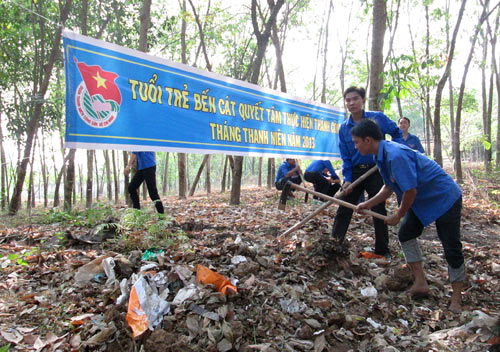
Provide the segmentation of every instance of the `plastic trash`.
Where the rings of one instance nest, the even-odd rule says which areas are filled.
[[[129,294],[127,287],[128,280],[125,277],[120,283],[119,287],[120,287],[121,294],[117,299],[116,303],[119,305],[123,303],[128,298]]]
[[[140,335],[148,329],[153,330],[162,320],[164,315],[169,313],[170,309],[170,304],[164,300],[160,299],[150,286],[144,277],[142,275],[135,283],[132,288],[130,293],[128,309],[126,319],[132,330],[134,338]]]
[[[84,265],[79,268],[75,275],[74,279],[77,286],[84,286],[94,280],[98,275],[102,274],[103,277],[105,273],[102,263],[105,259],[113,256],[113,254],[108,254],[103,256],[99,257]]]
[[[281,299],[279,302],[281,307],[283,311],[285,311],[290,314],[304,312],[307,308],[306,304],[304,302],[300,302],[295,299]]]
[[[211,270],[203,265],[197,264],[196,267],[197,279],[198,283],[202,283],[207,285],[209,284],[214,285],[217,290],[225,295],[229,294],[229,293],[233,294],[237,294],[237,288],[229,281],[222,275]]]
[[[378,293],[375,287],[371,286],[367,286],[369,287],[363,288],[360,290],[363,297],[377,297]]]
[[[384,256],[375,254],[375,253],[363,251],[357,254],[357,258],[374,259],[385,259],[385,257]]]
[[[108,279],[107,280],[105,284],[107,286],[114,286],[117,282],[114,270],[115,264],[114,258],[110,257],[108,257],[102,261],[103,268],[106,275]]]
[[[186,300],[194,295],[198,290],[198,289],[194,284],[190,284],[190,285],[179,290],[174,298],[172,302],[173,305],[179,305]]]
[[[377,329],[381,327],[382,327],[382,325],[378,323],[369,317],[366,321],[374,328]]]
[[[146,250],[142,256],[142,260],[145,261],[156,260],[158,255],[163,253],[163,249],[153,247]]]
[[[231,258],[231,262],[234,266],[235,265],[246,262],[248,261],[246,257],[241,255],[238,255]]]

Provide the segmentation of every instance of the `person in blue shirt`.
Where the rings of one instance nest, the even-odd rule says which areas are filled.
[[[438,236],[442,244],[448,265],[448,272],[453,292],[451,297],[450,310],[456,313],[461,312],[461,295],[465,273],[465,267],[460,236],[460,230],[462,199],[462,193],[460,188],[454,181],[437,163],[426,156],[401,144],[382,140],[382,135],[378,126],[374,122],[367,120],[361,122],[351,130],[356,149],[363,155],[374,155],[377,166],[384,180],[384,185],[379,193],[365,202],[358,205],[356,210],[369,209],[389,198],[392,193],[396,193],[399,206],[396,212],[386,219],[386,223],[390,225],[396,225],[403,219],[398,233],[398,237],[407,262],[412,270],[414,278],[413,286],[409,289],[409,294],[413,296],[425,296],[429,294],[429,290],[422,264],[422,256],[417,239],[422,233],[424,228],[435,221]]]
[[[275,187],[281,191],[284,187],[287,181],[291,180],[290,181],[296,184],[300,185],[302,181],[300,174],[301,170],[298,164],[295,159],[286,159],[280,166],[277,172],[275,180]],[[292,189],[288,195],[293,198]]]
[[[406,117],[401,117],[398,122],[399,129],[400,128],[403,132],[403,139],[400,143],[407,146],[424,154],[425,154],[425,151],[418,137],[408,132],[410,125],[410,119]]]
[[[348,87],[344,93],[344,102],[350,114],[349,118],[342,123],[339,132],[339,146],[341,157],[343,161],[342,171],[344,180],[343,188],[346,188],[375,165],[372,155],[362,155],[355,148],[350,132],[353,127],[361,121],[367,119],[372,119],[380,126],[382,133],[391,135],[393,140],[398,141],[402,140],[402,132],[394,122],[381,112],[369,111],[364,111],[365,97],[365,89],[356,87]],[[352,204],[357,204],[365,190],[369,197],[373,197],[383,187],[383,181],[379,172],[375,172],[369,176],[355,188],[345,191],[343,199]],[[342,244],[352,217],[353,210],[339,205],[332,229],[332,237]],[[375,230],[375,253],[390,258],[388,231],[387,225],[380,219],[373,218]],[[385,202],[376,205],[372,210],[386,216]]]
[[[340,188],[340,180],[332,166],[331,162],[328,160],[315,160],[308,166],[304,174],[304,179],[309,182],[313,183],[315,191],[333,197]],[[313,199],[318,199],[318,197],[314,196]],[[325,201],[322,198],[321,201]]]
[[[164,213],[164,208],[158,193],[156,182],[156,169],[155,152],[133,152],[128,164],[125,169],[125,173],[128,174],[133,164],[137,161],[137,171],[132,178],[128,186],[128,191],[130,195],[134,208],[140,209],[140,204],[138,190],[143,181],[146,181],[148,192],[151,199],[154,203],[157,211],[162,214]]]

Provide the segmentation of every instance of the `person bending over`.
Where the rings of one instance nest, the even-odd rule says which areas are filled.
[[[377,124],[370,120],[366,120],[361,122],[350,131],[356,148],[362,155],[374,155],[376,163],[384,181],[384,185],[376,196],[358,205],[356,210],[369,209],[386,200],[395,191],[400,208],[385,221],[388,225],[396,225],[403,219],[398,233],[398,237],[407,262],[413,272],[414,280],[412,287],[408,290],[411,296],[425,296],[429,294],[429,288],[424,274],[422,254],[417,239],[422,234],[424,227],[435,221],[438,236],[442,244],[446,260],[448,264],[448,273],[452,288],[450,310],[456,313],[461,312],[461,295],[465,274],[465,266],[460,237],[460,230],[462,199],[462,193],[460,188],[454,181],[437,163],[426,156],[401,144],[386,141],[382,140],[382,135]]]
[[[301,170],[298,164],[295,159],[286,159],[280,166],[277,173],[275,181],[275,187],[281,191],[284,187],[287,181],[290,181],[298,185],[300,185],[302,181],[300,175]],[[293,191],[291,188],[288,196],[293,197]]]
[[[146,181],[147,188],[151,199],[154,203],[157,211],[162,214],[164,213],[164,208],[158,193],[156,182],[156,169],[155,152],[133,152],[128,164],[124,171],[128,174],[134,162],[137,162],[137,171],[132,178],[128,186],[128,190],[133,204],[133,208],[140,209],[140,204],[138,190],[143,181]]]
[[[340,188],[340,180],[335,172],[331,163],[329,160],[315,160],[308,166],[304,174],[304,179],[309,182],[311,182],[314,186],[314,191],[333,197]],[[318,197],[314,196],[313,199],[318,199]],[[322,198],[321,201],[325,201]]]

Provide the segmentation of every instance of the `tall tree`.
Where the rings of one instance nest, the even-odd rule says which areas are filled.
[[[441,105],[442,93],[449,77],[454,56],[457,37],[463,16],[467,0],[462,0],[462,1],[453,33],[447,57],[447,63],[444,71],[440,79],[436,88],[436,91],[434,107],[434,119],[433,123],[434,127],[434,149],[433,153],[435,161],[440,165],[443,165],[441,132],[441,117],[440,113]]]
[[[386,0],[374,0],[373,5],[372,41],[371,46],[370,84],[368,100],[368,105],[370,110],[379,111],[381,110],[378,97],[383,87],[383,53],[384,39],[386,28],[387,15],[386,6]]]
[[[52,72],[57,55],[60,51],[60,47],[62,34],[62,26],[58,26],[55,30],[53,38],[52,45],[47,57],[43,57],[40,63],[43,68],[40,73],[35,95],[41,98],[35,101],[32,115],[29,119],[27,126],[27,136],[22,160],[18,166],[16,172],[17,176],[13,194],[9,206],[9,214],[16,214],[21,205],[21,195],[26,175],[27,167],[30,158],[34,137],[36,134],[40,120],[44,98],[49,85]],[[61,2],[59,7],[60,15],[59,21],[63,26],[66,21],[72,4],[72,0],[68,0],[65,2]],[[45,30],[45,19],[41,19],[40,22],[41,33],[42,33],[40,40],[43,41],[47,40]]]
[[[179,192],[178,199],[186,199],[187,185],[187,158],[186,153],[178,153],[178,182]],[[187,57],[186,34],[186,29],[187,25],[186,23],[185,16],[182,16],[181,31],[181,59],[183,64],[187,64]],[[181,7],[181,11],[186,14],[186,0],[182,0]]]

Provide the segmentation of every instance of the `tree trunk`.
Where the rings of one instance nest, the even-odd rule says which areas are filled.
[[[211,157],[209,154],[208,157],[206,164],[206,173],[205,186],[207,194],[211,194],[211,183],[210,176],[211,172],[210,167]]]
[[[459,12],[453,34],[448,54],[448,58],[445,70],[439,81],[437,86],[434,107],[434,119],[433,123],[434,127],[434,160],[441,166],[443,166],[441,131],[441,127],[440,113],[442,93],[447,80],[450,73],[454,55],[456,40],[465,8],[466,2],[468,0],[462,0],[461,6]]]
[[[112,156],[112,162],[113,176],[114,188],[115,204],[119,204],[119,174],[117,168],[117,163],[115,150],[112,150],[111,154]]]
[[[181,199],[186,199],[187,184],[186,183],[187,176],[186,159],[186,153],[178,153],[178,176],[179,190],[179,194],[178,198]]]
[[[226,175],[229,156],[226,156],[222,159],[224,160],[223,165],[223,171],[221,183],[221,193],[224,193],[226,189]]]
[[[203,170],[206,164],[209,157],[209,154],[206,154],[202,162],[196,175],[190,190],[189,195],[189,196],[193,196],[194,193],[199,180]]]
[[[132,203],[129,192],[128,191],[128,186],[130,182],[129,175],[130,174],[125,173],[124,176],[124,190],[125,200],[127,205],[131,207]],[[128,164],[128,152],[124,151],[123,152],[123,159],[124,171]]]
[[[71,210],[72,206],[72,197],[74,185],[75,177],[75,157],[76,149],[69,149],[68,157],[64,187],[64,207],[65,211]]]
[[[45,140],[44,135],[42,130],[42,139],[41,148],[39,148],[40,156],[40,164],[43,187],[43,190],[44,208],[48,208],[48,169],[46,161],[47,155],[46,157],[45,144]]]
[[[378,99],[379,94],[383,87],[383,53],[384,39],[386,28],[387,15],[386,8],[386,0],[374,0],[373,5],[373,18],[372,35],[371,56],[370,79],[370,84],[368,104],[370,110],[377,111],[381,111],[381,108]]]
[[[168,177],[169,159],[169,152],[167,152],[166,155],[165,165],[163,178],[162,187],[162,195],[165,196],[166,196],[168,181]]]
[[[1,120],[2,114],[0,110],[0,198],[1,208],[3,211],[6,207],[7,199],[7,193],[6,189],[7,185],[7,175],[6,160],[3,140],[2,119]],[[0,107],[2,107],[1,98],[1,90],[0,93]]]
[[[111,202],[113,198],[112,197],[112,187],[111,168],[109,154],[108,150],[103,150],[103,154],[105,161],[106,182],[107,193],[108,197],[108,201]]]
[[[30,159],[30,154],[32,147],[34,137],[37,131],[42,110],[43,101],[49,85],[52,72],[57,55],[60,53],[60,47],[63,26],[61,26],[56,29],[49,57],[47,61],[43,66],[44,70],[43,80],[37,93],[40,98],[36,103],[31,117],[27,125],[27,137],[24,149],[23,157],[20,164],[18,165],[16,174],[17,174],[16,182],[11,200],[9,206],[9,214],[16,214],[21,205],[21,196],[27,169],[27,165]],[[72,0],[67,0],[63,7],[62,5],[59,23],[64,24],[68,16],[72,4]]]
[[[327,56],[329,40],[329,24],[330,20],[331,12],[333,8],[333,4],[332,0],[330,0],[328,8],[328,12],[327,16],[325,33],[325,37],[323,53],[323,57],[322,78],[321,101],[322,103],[326,104],[327,75],[326,71],[327,67]]]
[[[455,134],[453,140],[454,145],[455,143],[455,166],[457,182],[460,184],[463,183],[463,179],[461,159],[460,142],[461,120],[463,98],[465,90],[465,84],[468,73],[469,67],[474,53],[475,45],[482,24],[487,18],[487,11],[489,4],[489,0],[485,0],[483,6],[483,10],[478,22],[477,26],[475,28],[475,32],[472,37],[471,48],[464,68],[464,72],[460,88],[457,104],[456,124],[455,129]]]
[[[101,189],[99,180],[100,180],[99,174],[99,170],[97,162],[97,155],[95,152],[94,157],[94,167],[95,171],[96,189],[96,201],[99,202],[100,195]]]
[[[87,209],[91,208],[93,201],[93,177],[94,169],[93,171],[94,157],[94,150],[87,150],[87,172],[86,193],[86,207]]]
[[[262,187],[262,173],[263,157],[259,157],[258,172],[258,187]]]

